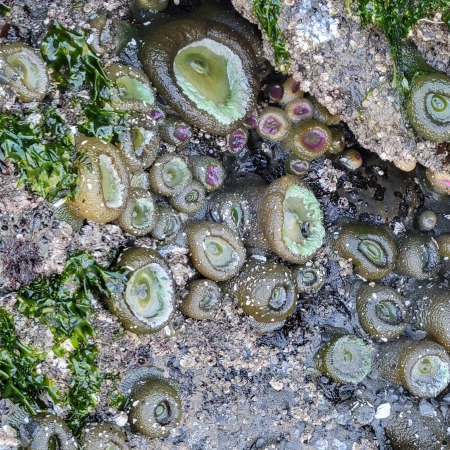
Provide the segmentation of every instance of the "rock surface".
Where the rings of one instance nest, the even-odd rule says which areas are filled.
[[[377,153],[383,160],[400,161],[414,158],[420,163],[435,170],[442,164],[436,153],[436,144],[419,138],[410,125],[391,80],[393,65],[388,45],[380,30],[373,28],[362,31],[359,23],[346,13],[343,0],[283,0],[279,26],[285,35],[287,49],[291,58],[291,70],[295,78],[301,82],[302,89],[312,94],[333,113],[339,115],[349,126],[361,145]],[[420,51],[431,65],[450,74],[449,43],[450,36],[447,25],[424,20],[411,34]],[[252,12],[252,0],[233,0],[234,7],[251,22],[258,23]],[[265,38],[265,55],[273,64],[273,52]]]

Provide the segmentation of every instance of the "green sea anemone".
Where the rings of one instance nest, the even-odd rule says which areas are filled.
[[[183,300],[180,309],[184,315],[197,320],[202,320],[211,319],[219,309],[222,299],[222,291],[218,284],[211,280],[203,279],[196,279],[189,283],[187,296]]]
[[[163,195],[172,196],[182,191],[192,179],[192,174],[184,158],[176,154],[168,153],[158,158],[151,167],[150,172],[150,186],[153,192]]]

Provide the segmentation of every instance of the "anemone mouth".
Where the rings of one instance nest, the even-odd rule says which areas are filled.
[[[322,152],[328,145],[328,138],[326,134],[322,131],[318,129],[312,129],[301,136],[301,141],[304,146],[309,150],[315,152]]]
[[[409,379],[412,388],[426,397],[434,397],[440,393],[448,384],[450,380],[449,364],[437,355],[427,355],[417,359],[411,368]]]
[[[172,310],[172,304],[173,290],[172,281],[166,269],[159,264],[155,263],[151,263],[137,270],[136,270],[128,281],[125,294],[125,300],[131,312],[139,319],[155,327],[169,320]]]
[[[388,325],[392,326],[396,326],[402,324],[404,320],[404,316],[403,312],[399,309],[397,304],[395,302],[386,299],[377,303],[374,309],[376,315],[380,321]]]
[[[211,264],[217,269],[225,269],[227,270],[235,268],[239,262],[239,258],[235,251],[229,244],[226,240],[219,237],[206,237],[204,241],[204,248],[205,254]]]
[[[155,207],[154,208],[154,203],[145,198],[138,198],[135,203],[132,213],[131,222],[133,226],[138,229],[142,229],[148,227],[152,221]]]
[[[288,300],[288,292],[285,286],[281,285],[276,285],[272,290],[268,303],[269,308],[274,311],[278,311],[282,310],[285,306]]]
[[[433,92],[426,95],[425,100],[426,110],[429,116],[434,120],[438,122],[444,123],[448,123],[450,120],[450,98],[446,95]]]
[[[300,174],[301,173],[303,173],[308,170],[309,166],[309,165],[307,162],[303,161],[293,161],[291,165],[293,171]]]
[[[380,243],[370,239],[363,239],[358,245],[358,250],[373,264],[378,267],[384,267],[387,265],[388,261],[386,253]]]
[[[217,295],[216,292],[212,291],[211,292],[207,292],[203,295],[198,303],[198,305],[201,310],[208,311],[216,309],[220,302],[220,300]]]
[[[227,125],[244,117],[246,113],[246,106],[250,101],[250,87],[240,57],[229,47],[210,38],[206,38],[194,42],[180,49],[174,59],[173,68],[176,82],[185,96],[199,108],[214,116],[221,123]]]
[[[157,423],[163,426],[167,425],[173,420],[173,416],[170,403],[166,400],[162,400],[155,406],[154,413],[155,419]]]
[[[170,188],[174,189],[180,186],[184,186],[190,178],[190,173],[185,162],[180,159],[174,158],[164,164],[162,171],[162,179],[165,185]]]
[[[268,115],[263,121],[261,125],[261,130],[265,133],[270,135],[274,135],[278,134],[280,130],[283,126],[283,122],[280,120],[274,115]]]
[[[294,115],[299,116],[303,116],[307,115],[311,113],[311,109],[308,105],[301,103],[294,106],[293,111]]]
[[[294,184],[287,189],[283,203],[283,216],[282,238],[285,245],[295,254],[306,256],[312,255],[322,244],[325,232],[322,222],[321,210],[314,194],[304,187]]]
[[[99,167],[101,179],[102,193],[103,199],[107,207],[112,208],[120,208],[123,204],[125,187],[113,162],[112,158],[102,153],[99,157]]]

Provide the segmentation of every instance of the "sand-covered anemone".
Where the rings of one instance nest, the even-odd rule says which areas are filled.
[[[440,345],[434,342],[426,340],[422,341],[415,341],[407,338],[382,344],[379,348],[375,359],[378,372],[384,378],[392,382],[399,384],[408,389],[411,394],[417,397],[424,398],[433,398],[440,394],[447,386],[450,381],[450,360],[444,348]]]
[[[156,87],[158,91],[171,107],[175,111],[188,123],[218,135],[225,135],[237,128],[254,108],[259,87],[258,77],[256,72],[257,60],[251,44],[242,34],[226,25],[212,20],[186,18],[155,24],[141,45],[141,59],[145,71]]]
[[[291,175],[287,175],[276,180],[265,189],[258,212],[258,222],[272,251],[287,261],[298,264],[302,264],[309,260],[322,245],[325,234],[325,230],[323,226],[323,218],[320,205],[313,193],[302,183],[298,177]]]
[[[214,281],[224,281],[230,279],[238,273],[245,261],[246,251],[238,234],[230,228],[224,225],[212,222],[194,222],[187,227],[187,240],[192,262],[196,269],[204,276]]]
[[[372,338],[379,339],[388,340],[396,338],[405,332],[408,322],[408,315],[403,298],[392,288],[379,284],[365,286],[358,292],[356,304],[358,319],[365,332],[369,334]]]
[[[415,130],[421,135],[427,139],[438,142],[444,142],[450,140],[450,77],[444,74],[436,73],[427,73],[416,76],[413,80],[411,90],[407,104],[407,111],[409,119]]]
[[[251,258],[243,267],[239,275],[234,278],[229,282],[228,289],[228,294],[232,297],[236,298],[238,304],[244,312],[257,321],[265,323],[281,322],[289,316],[295,309],[297,302],[297,290],[294,278],[291,271],[284,265],[267,261],[265,263]]]
[[[285,148],[300,158],[309,161],[321,157],[331,147],[332,139],[332,135],[330,130],[325,124],[313,119],[301,121],[294,126],[287,137],[283,142]]]
[[[211,280],[203,279],[197,279],[190,282],[188,288],[188,294],[183,300],[180,306],[180,309],[183,314],[197,320],[202,320],[211,319],[219,309],[222,301],[222,291],[218,284]]]
[[[37,51],[30,47],[23,44],[8,44],[0,46],[0,77],[14,92],[20,100],[24,102],[41,101],[47,93],[49,85],[49,80],[46,66],[44,61]]]
[[[128,196],[129,182],[127,168],[123,157],[118,149],[112,145],[98,138],[80,136],[77,140],[76,145],[77,149],[84,158],[84,162],[79,173],[76,196],[66,204],[74,214],[89,220],[100,223],[106,223],[116,219],[121,213],[125,205]]]
[[[158,215],[156,223],[153,229],[151,234],[155,239],[169,241],[175,238],[181,229],[182,223],[181,217],[179,213],[170,206],[160,206],[158,209]]]
[[[156,250],[135,247],[125,250],[120,256],[117,264],[118,268],[126,268],[129,272],[129,278],[124,292],[104,299],[110,311],[118,317],[125,329],[137,334],[146,334],[156,332],[165,326],[171,318],[174,307],[174,287],[171,273],[162,256]]]
[[[352,335],[336,335],[328,342],[322,346],[314,356],[314,361],[316,369],[322,373],[326,374],[339,383],[352,384],[356,384],[364,380],[370,372],[372,366],[371,349],[362,339]]]
[[[397,255],[397,247],[390,233],[386,228],[373,226],[360,223],[347,223],[341,229],[335,243],[335,249],[341,257],[351,260],[355,266],[356,272],[363,277],[369,280],[377,280],[387,275],[393,271]]]
[[[95,449],[114,450],[128,450],[129,448],[126,443],[127,439],[126,433],[117,426],[106,422],[104,423],[89,424],[84,427],[80,440],[80,446],[81,450],[91,450]]]
[[[423,235],[408,234],[399,241],[398,248],[398,253],[396,265],[396,271],[403,275],[410,276],[418,280],[423,280],[431,278],[437,273],[440,263],[440,257],[438,245],[434,239]]]
[[[180,389],[175,380],[165,377],[162,371],[154,367],[143,367],[134,370],[125,375],[121,383],[120,388],[124,395],[128,397],[128,417],[132,430],[145,436],[151,438],[163,438],[169,435],[170,431],[178,425],[181,419],[182,410]]]
[[[117,111],[124,112],[138,111],[142,112],[149,111],[155,102],[155,97],[149,80],[145,73],[138,69],[132,66],[128,66],[121,64],[112,64],[105,69],[107,75],[114,85],[111,90],[109,102],[113,109]]]
[[[21,437],[26,449],[35,450],[47,450],[51,449],[66,450],[74,450],[78,448],[76,441],[69,428],[64,421],[55,415],[48,413],[39,413],[27,419],[21,428]]]

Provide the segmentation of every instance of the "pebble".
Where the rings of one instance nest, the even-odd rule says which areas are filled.
[[[379,405],[376,411],[375,416],[376,419],[384,419],[390,416],[391,411],[391,407],[390,403],[386,403]]]

